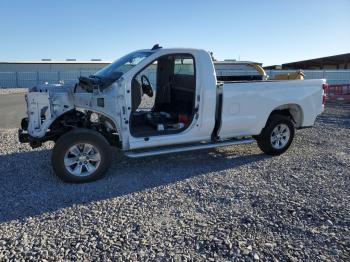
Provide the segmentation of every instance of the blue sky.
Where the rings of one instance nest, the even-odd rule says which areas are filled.
[[[75,58],[79,60],[88,60],[92,58],[100,58],[106,60],[113,60],[135,49],[150,48],[155,42],[165,47],[194,47],[214,51],[214,56],[220,59],[231,58],[263,62],[266,65],[277,64],[305,59],[350,52],[350,0],[236,0],[168,0],[98,0],[61,0],[57,1],[39,0],[0,0],[0,61],[39,60],[43,58],[51,58],[55,60],[63,60],[67,58]]]

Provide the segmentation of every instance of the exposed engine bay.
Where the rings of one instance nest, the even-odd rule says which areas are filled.
[[[95,130],[100,132],[112,141],[118,141],[118,134],[116,124],[106,115],[116,113],[116,107],[107,108],[105,104],[110,104],[109,100],[115,97],[100,92],[100,85],[94,86],[92,77],[87,85],[80,85],[81,81],[77,84],[68,85],[60,84],[46,84],[36,87],[30,89],[26,97],[28,112],[28,118],[24,118],[21,123],[21,135],[22,141],[30,143],[32,147],[40,147],[41,143],[50,140],[54,141],[63,134],[73,128],[86,128]],[[95,87],[96,93],[92,93]]]

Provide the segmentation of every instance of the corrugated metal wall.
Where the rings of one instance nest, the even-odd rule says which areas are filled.
[[[79,77],[91,75],[103,67],[109,64],[108,62],[94,63],[49,63],[0,63],[0,87],[30,87],[47,82],[50,83],[58,83],[58,81],[62,80],[66,82],[76,82]]]
[[[58,83],[61,79],[67,83],[72,82],[76,82],[80,76],[88,76],[96,72],[95,70],[93,71],[51,71],[21,72],[0,72],[0,87],[32,87],[36,85],[46,83],[44,82],[53,83]]]
[[[92,71],[96,71],[105,66],[109,64],[109,62],[55,62],[49,63],[51,62],[33,62],[35,63],[25,62],[12,63],[0,63],[0,72],[24,72],[47,71],[85,71],[83,70]]]

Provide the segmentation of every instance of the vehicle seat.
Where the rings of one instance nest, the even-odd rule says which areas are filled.
[[[131,88],[131,89],[132,107],[132,109],[131,107],[133,114],[138,109],[141,103],[142,99],[142,92],[140,83],[134,78],[132,81]]]
[[[193,111],[195,91],[196,85],[194,76],[188,75],[181,75],[179,74],[174,76],[174,82],[171,91],[171,107],[169,108],[171,113],[182,113],[190,115]]]

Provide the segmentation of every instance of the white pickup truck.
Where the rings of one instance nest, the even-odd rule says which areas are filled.
[[[63,181],[76,182],[86,182],[98,179],[108,170],[111,162],[111,146],[116,146],[129,157],[142,157],[255,142],[262,151],[270,155],[278,155],[286,151],[292,142],[296,129],[313,126],[316,118],[324,109],[326,81],[322,80],[218,82],[210,54],[204,50],[192,49],[163,49],[157,45],[150,49],[142,50],[130,53],[92,75],[88,77],[81,77],[76,85],[44,85],[31,88],[26,96],[28,118],[23,118],[19,132],[19,140],[23,143],[29,143],[34,148],[49,140],[54,141],[55,145],[52,154],[52,165],[55,172]]]

